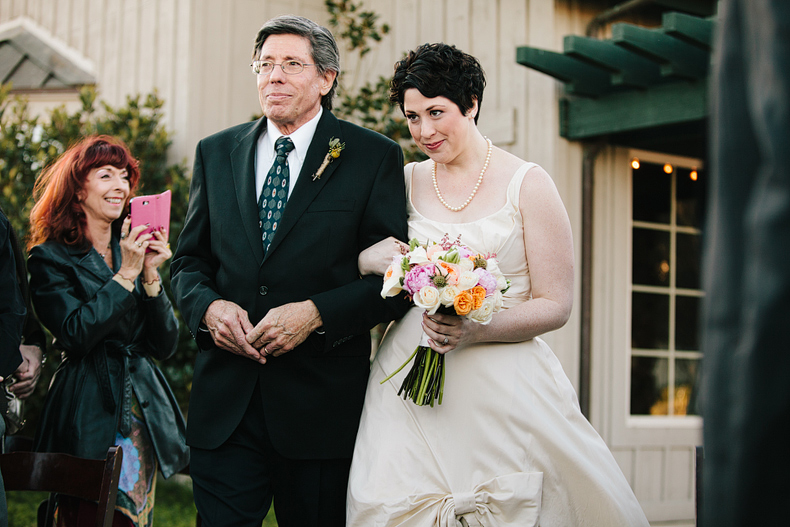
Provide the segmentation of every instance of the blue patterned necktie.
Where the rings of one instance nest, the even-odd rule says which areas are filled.
[[[290,137],[280,137],[275,144],[276,157],[272,166],[267,175],[258,202],[258,208],[263,247],[265,254],[274,236],[275,232],[281,221],[288,196],[289,186],[289,171],[287,159],[288,153],[295,147]]]

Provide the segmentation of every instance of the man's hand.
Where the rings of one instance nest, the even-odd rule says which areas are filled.
[[[247,335],[247,342],[257,349],[263,351],[263,355],[270,355],[279,356],[292,350],[306,340],[311,332],[322,326],[322,320],[318,309],[311,300],[287,304],[270,310],[262,320]]]
[[[23,360],[14,375],[16,380],[13,385],[8,388],[10,392],[14,393],[19,400],[24,400],[32,394],[41,373],[42,361],[42,351],[38,346],[30,345],[21,345],[19,349],[22,356]]]
[[[202,320],[208,329],[216,345],[220,348],[238,355],[246,357],[262,364],[266,364],[266,358],[248,342],[246,334],[254,328],[249,320],[247,312],[235,303],[220,299],[212,302],[205,313]]]

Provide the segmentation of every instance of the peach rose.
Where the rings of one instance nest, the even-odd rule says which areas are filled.
[[[440,260],[436,262],[436,266],[442,268],[439,270],[446,278],[448,285],[457,285],[459,280],[459,269],[454,265]]]
[[[456,313],[460,316],[465,316],[469,314],[472,310],[474,300],[471,294],[467,291],[463,291],[456,296],[454,302],[454,306]]]
[[[486,296],[486,289],[481,286],[475,286],[470,291],[473,298],[473,305],[472,309],[475,310],[480,308],[484,301]]]
[[[441,245],[435,244],[430,246],[426,249],[426,253],[429,260],[435,262],[437,258],[445,253]]]

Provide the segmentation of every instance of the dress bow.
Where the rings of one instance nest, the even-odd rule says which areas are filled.
[[[534,472],[530,473],[522,472],[494,478],[478,486],[470,492],[448,494],[439,500],[439,511],[436,526],[441,527],[496,527],[508,525],[518,525],[524,527],[533,527],[538,525],[540,513],[542,486],[542,473]]]

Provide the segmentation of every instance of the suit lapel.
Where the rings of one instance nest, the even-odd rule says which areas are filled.
[[[265,129],[266,118],[261,118],[255,123],[251,123],[250,127],[240,132],[236,137],[238,144],[230,153],[233,181],[241,217],[241,223],[251,249],[259,263],[263,258],[262,237],[259,222],[255,184],[255,157],[256,143],[260,133]]]
[[[314,181],[313,176],[320,166],[329,150],[329,142],[332,137],[337,138],[343,143],[339,122],[336,117],[328,111],[324,110],[306,155],[305,160],[293,191],[288,200],[281,224],[278,228],[266,254],[267,258],[279,245],[291,229],[295,226],[310,204],[320,192],[342,161],[342,155],[327,166],[320,178]]]

